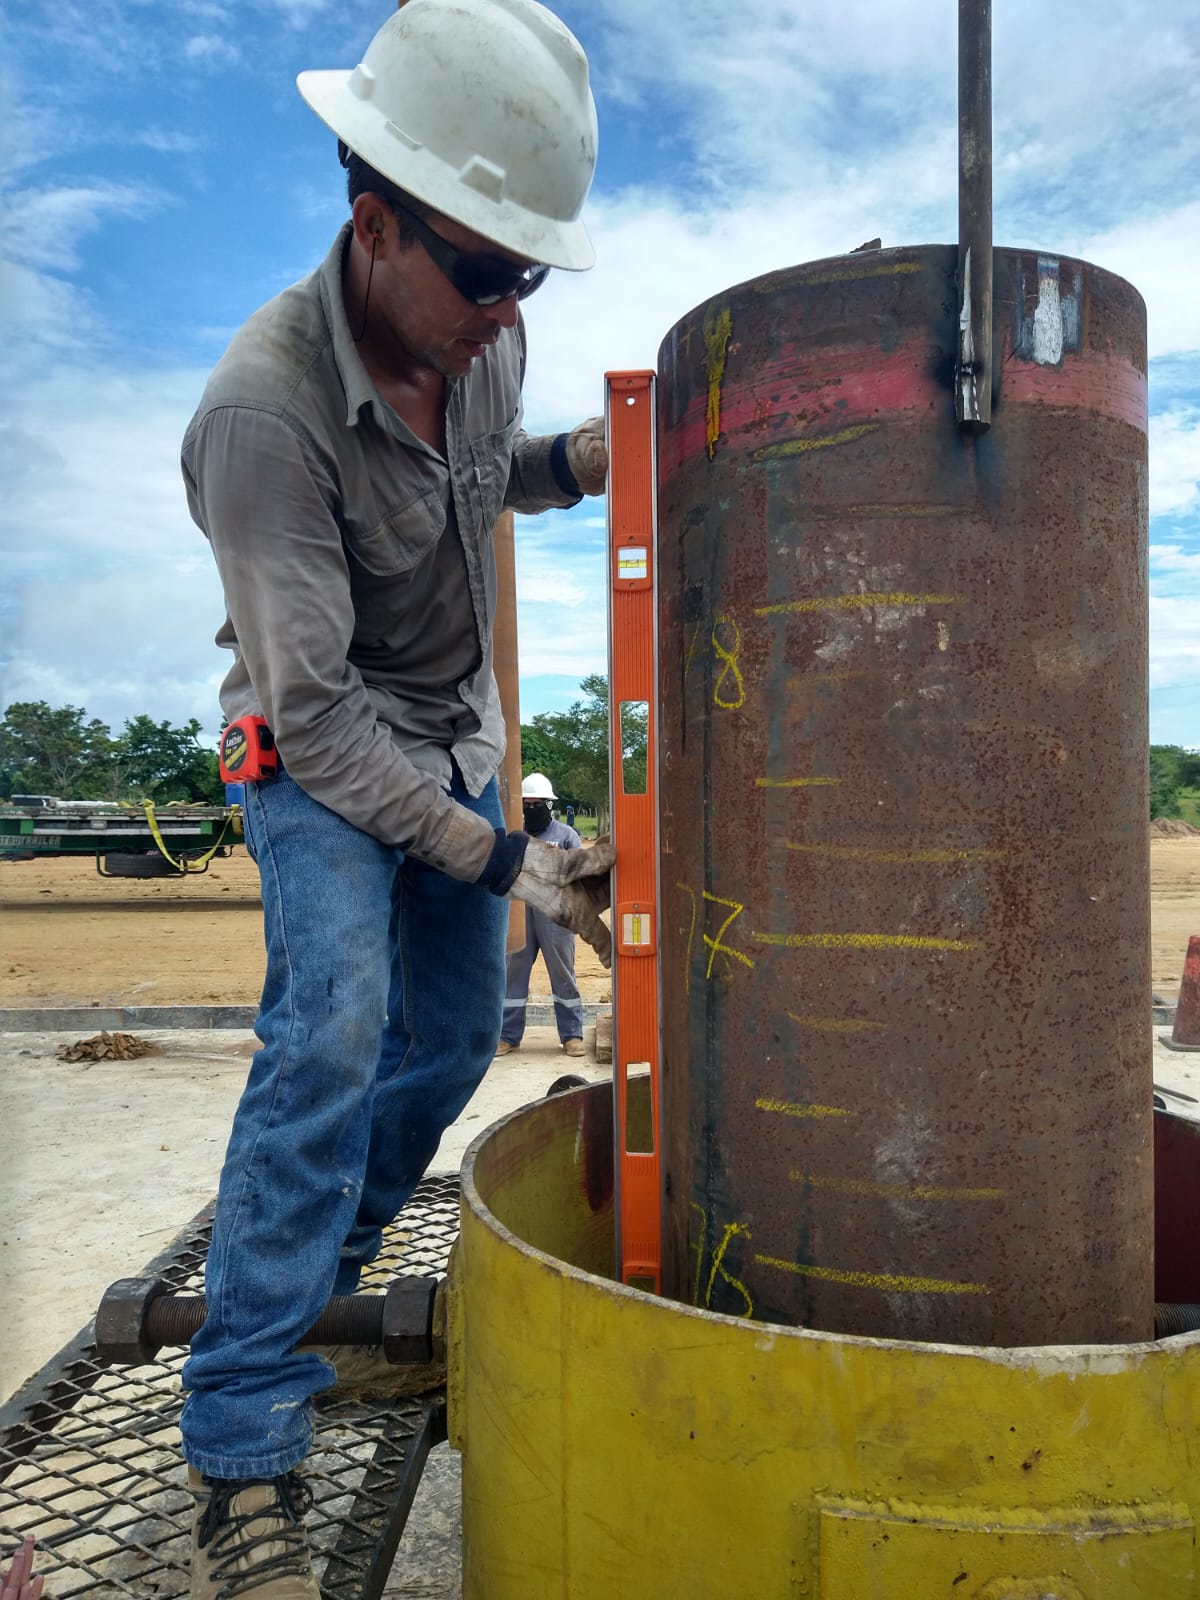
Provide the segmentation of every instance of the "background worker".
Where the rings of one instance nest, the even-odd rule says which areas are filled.
[[[245,785],[245,838],[260,870],[268,958],[255,1057],[226,1151],[207,1266],[208,1315],[184,1369],[183,1447],[196,1500],[192,1599],[319,1600],[302,1521],[310,1497],[297,1470],[311,1444],[313,1396],[334,1384],[334,1365],[296,1343],[333,1293],[349,1293],[493,1058],[501,1024],[508,894],[582,934],[609,960],[605,907],[612,850],[565,852],[504,826],[495,780],[505,740],[491,657],[496,578],[490,531],[503,506],[531,513],[603,492],[607,459],[599,420],[554,437],[528,437],[520,423],[526,340],[519,306],[555,267],[586,269],[594,254],[579,217],[595,162],[595,114],[583,52],[565,26],[533,0],[411,0],[387,19],[355,71],[302,73],[300,93],[338,137],[352,211],[322,267],[251,316],[214,372],[183,443],[190,512],[212,544],[229,612],[217,640],[234,654],[221,699],[228,720],[259,712],[273,732],[281,774]]]
[[[575,934],[529,906],[525,907],[526,935],[524,946],[508,955],[502,1027],[497,1055],[506,1055],[518,1047],[524,1035],[530,974],[538,953],[542,954],[551,988],[557,1029],[565,1054],[576,1058],[583,1055],[583,1011],[575,976]],[[574,828],[554,818],[550,805],[556,798],[548,777],[536,771],[522,781],[524,831],[541,842],[561,850],[581,849],[582,840]]]

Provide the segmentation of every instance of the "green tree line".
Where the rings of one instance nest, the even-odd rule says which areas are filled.
[[[562,806],[568,802],[585,807],[597,816],[600,831],[607,825],[609,796],[609,690],[606,676],[592,673],[579,682],[583,696],[562,713],[540,713],[521,726],[522,774],[539,771],[549,778]],[[628,792],[645,791],[648,740],[648,715],[644,703],[626,703],[621,709],[623,783]]]
[[[215,751],[200,745],[201,724],[194,718],[181,728],[144,714],[129,719],[116,737],[106,724],[74,706],[52,708],[44,701],[10,703],[0,723],[0,793],[7,797],[16,794],[46,794],[60,799],[117,801],[150,798],[157,802],[179,801],[220,805],[224,800]]]
[[[1200,818],[1200,751],[1190,751],[1176,745],[1151,745],[1150,750],[1150,817],[1179,818],[1195,824]]]
[[[127,720],[118,735],[78,706],[51,707],[44,701],[10,703],[0,723],[0,794],[39,793],[69,799],[185,801],[220,804],[224,798],[214,751],[200,744],[201,725],[195,718],[179,728],[144,713]],[[565,712],[538,714],[521,727],[523,773],[543,771],[562,801],[586,807],[606,824],[609,786],[609,701],[607,677],[593,673],[580,681],[581,696]],[[1173,745],[1151,745],[1149,751],[1151,817],[1178,817],[1195,822],[1200,816],[1200,752]],[[622,706],[622,757],[624,786],[633,793],[646,785],[647,719],[644,705]]]

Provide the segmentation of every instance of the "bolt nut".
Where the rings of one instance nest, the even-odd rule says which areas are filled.
[[[384,1299],[381,1342],[386,1359],[390,1364],[403,1365],[429,1363],[433,1358],[433,1317],[438,1279],[406,1277],[394,1280],[388,1287]]]
[[[115,1281],[105,1293],[96,1314],[94,1332],[97,1357],[107,1365],[143,1366],[155,1359],[159,1346],[149,1338],[147,1312],[153,1301],[170,1292],[170,1285],[161,1279],[128,1278]]]

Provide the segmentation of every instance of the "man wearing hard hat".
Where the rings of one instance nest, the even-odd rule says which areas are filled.
[[[212,544],[229,612],[217,640],[234,654],[221,697],[229,721],[253,717],[280,757],[279,774],[245,784],[245,836],[261,874],[268,961],[255,1057],[235,1120],[221,1179],[206,1278],[208,1313],[184,1370],[183,1448],[197,1502],[191,1596],[318,1600],[302,1519],[311,1498],[298,1471],[312,1439],[311,1399],[346,1373],[298,1342],[333,1293],[349,1293],[492,1059],[500,1032],[508,895],[589,940],[607,963],[608,846],[570,852],[504,827],[494,778],[503,754],[503,724],[491,661],[496,577],[490,530],[504,506],[531,513],[604,492],[607,459],[599,420],[557,437],[530,437],[520,427],[525,338],[520,306],[554,268],[587,269],[594,253],[579,217],[594,169],[597,129],[584,52],[559,19],[532,0],[410,0],[384,23],[355,70],[302,73],[300,94],[338,137],[352,212],[322,267],[251,317],[213,373],[183,445],[190,511]]]
[[[501,1035],[496,1055],[509,1054],[519,1046],[524,1034],[530,974],[539,952],[542,956],[551,986],[556,1024],[563,1050],[570,1057],[584,1056],[582,1006],[575,977],[575,934],[530,906],[526,907],[526,938],[523,946],[508,955]],[[554,818],[550,803],[556,799],[550,780],[540,772],[532,772],[522,782],[524,830],[539,841],[561,850],[581,849],[582,841],[576,829]]]

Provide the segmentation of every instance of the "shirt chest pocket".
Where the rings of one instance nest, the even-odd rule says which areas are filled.
[[[375,578],[396,578],[411,573],[433,550],[446,526],[446,510],[442,490],[435,488],[415,498],[401,508],[390,513],[373,527],[347,525],[345,532],[346,546],[354,565]]]
[[[488,534],[502,510],[509,479],[514,439],[519,420],[514,416],[511,422],[501,429],[485,435],[473,441],[470,448],[472,475],[472,493],[477,502],[480,528]]]

